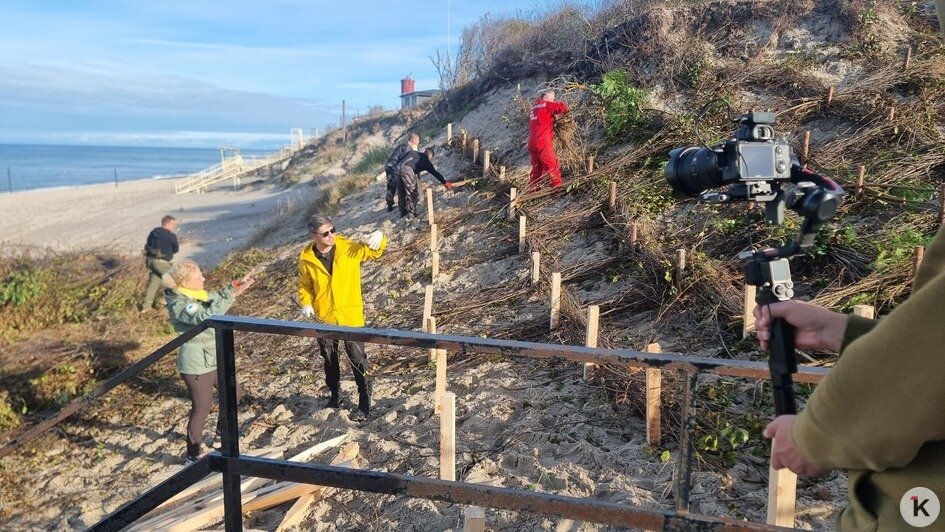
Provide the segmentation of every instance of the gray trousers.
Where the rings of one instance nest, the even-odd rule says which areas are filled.
[[[397,192],[397,183],[398,179],[397,175],[397,171],[393,169],[389,170],[385,169],[387,181],[386,198],[387,207],[393,207],[395,203],[395,196]]]
[[[149,273],[149,279],[141,309],[144,310],[151,308],[154,302],[156,295],[163,284],[163,275],[167,274],[171,269],[172,265],[170,261],[148,257],[146,257],[146,263]]]
[[[417,216],[417,206],[419,201],[418,182],[417,177],[413,169],[406,165],[398,168],[397,191],[400,213],[402,217],[409,215]]]

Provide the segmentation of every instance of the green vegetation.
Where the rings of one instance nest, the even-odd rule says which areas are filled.
[[[636,87],[632,84],[626,71],[620,70],[614,70],[604,74],[600,83],[590,86],[590,91],[601,99],[605,105],[605,130],[608,139],[612,141],[630,138],[639,133],[639,129],[646,125],[647,116],[644,106],[649,97],[649,92]]]
[[[380,171],[390,155],[392,148],[386,145],[371,148],[355,166],[350,170],[356,174],[362,174]]]
[[[880,273],[888,272],[896,268],[907,265],[912,261],[916,247],[925,247],[931,242],[932,237],[924,235],[914,227],[900,227],[892,236],[885,240],[879,240],[874,243],[878,254],[872,265],[873,269]]]

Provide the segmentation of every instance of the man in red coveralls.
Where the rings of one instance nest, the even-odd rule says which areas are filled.
[[[541,186],[541,181],[544,174],[549,174],[551,188],[556,189],[562,187],[562,180],[558,160],[554,150],[553,137],[554,116],[569,112],[567,104],[563,102],[555,102],[555,94],[553,90],[544,90],[536,100],[531,113],[528,146],[531,156],[532,169],[530,176],[529,191],[537,191]]]

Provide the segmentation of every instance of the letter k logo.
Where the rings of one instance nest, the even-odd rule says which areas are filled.
[[[941,509],[940,501],[937,495],[930,489],[922,487],[916,487],[907,491],[900,500],[900,513],[905,523],[914,527],[925,527],[930,525],[938,519]]]
[[[925,508],[925,505],[928,503],[930,499],[923,499],[921,503],[919,503],[919,496],[914,495],[910,498],[913,502],[913,516],[918,517],[920,511],[926,517],[931,516]]]

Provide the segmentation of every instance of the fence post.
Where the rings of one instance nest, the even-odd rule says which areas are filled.
[[[434,404],[435,415],[441,413],[441,402],[446,390],[447,360],[447,350],[443,349],[435,349],[436,373],[436,378]]]
[[[560,311],[561,287],[561,272],[554,272],[552,275],[551,298],[550,328],[553,330],[558,327]]]
[[[599,329],[599,315],[600,307],[597,305],[590,305],[588,308],[588,321],[586,331],[586,347],[594,348],[598,347]],[[589,379],[593,370],[597,364],[585,362],[584,367],[584,371],[583,375],[585,380]]]
[[[447,123],[446,132],[446,138],[447,136],[446,143],[448,145],[452,145],[452,128],[453,124],[451,123]]]
[[[540,253],[537,251],[533,251],[531,255],[532,257],[531,282],[534,285],[538,283],[540,278]]]
[[[480,142],[479,138],[472,138],[472,161],[474,164],[477,162]]]
[[[508,219],[513,220],[515,216],[517,192],[517,188],[513,187],[510,190],[510,199],[508,211]]]
[[[468,136],[467,131],[464,129],[461,130],[462,144],[462,152],[465,156],[466,150],[467,152]]]
[[[686,249],[676,249],[676,272],[675,281],[677,290],[681,290],[682,286],[683,277],[686,266]]]
[[[742,338],[747,338],[750,332],[755,332],[755,318],[753,312],[756,296],[756,288],[754,285],[746,284],[744,288],[743,309],[743,323]]]
[[[914,249],[913,268],[913,288],[915,284],[915,278],[918,272],[920,266],[923,261],[924,257],[924,247],[920,246],[916,246]]]
[[[860,196],[863,190],[865,179],[865,166],[861,164],[858,168],[858,175],[855,187],[855,195]]]
[[[809,148],[811,132],[807,129],[803,134],[802,156],[801,165],[807,165],[808,161],[809,153]]]
[[[443,480],[455,481],[455,394],[452,392],[445,392],[441,400],[440,427],[440,450],[441,454],[440,465],[440,478]]]
[[[908,47],[906,53],[903,65],[903,72],[908,71],[910,65],[912,53],[912,47]]]
[[[616,181],[611,181],[609,187],[609,192],[608,205],[610,212],[616,211],[617,193],[617,185]]]
[[[500,181],[504,181],[506,177],[506,167],[503,165],[499,167],[499,179]]]
[[[431,259],[431,282],[435,283],[439,275],[440,257],[439,252],[433,252]]]
[[[638,235],[638,224],[634,221],[631,225],[630,242],[631,248],[631,252],[635,253],[639,250]]]
[[[483,150],[483,173],[482,175],[484,178],[487,177],[490,170],[491,164],[491,151],[487,150]]]
[[[433,191],[431,186],[426,189],[426,195],[428,215],[428,223],[432,225],[435,223],[433,201]]]
[[[524,215],[519,217],[519,253],[521,254],[526,251],[526,218]]]
[[[485,512],[484,508],[478,507],[468,507],[464,509],[464,521],[463,532],[485,532]]]
[[[426,329],[428,333],[432,334],[436,334],[437,332],[436,320],[435,316],[430,316],[427,320],[427,324]],[[429,361],[434,362],[436,359],[436,353],[437,349],[433,348],[428,348]]]
[[[892,122],[894,120],[895,116],[896,109],[894,105],[889,107],[888,111],[887,120],[888,121]]]
[[[437,224],[434,223],[430,225],[431,233],[430,249],[433,252],[437,251],[438,248],[437,243]]]
[[[693,448],[692,441],[692,431],[695,426],[695,410],[693,402],[695,397],[699,372],[682,371],[683,396],[682,403],[682,428],[679,439],[679,456],[676,464],[675,495],[677,512],[688,513],[689,509],[689,502]]]
[[[425,286],[425,291],[423,313],[421,329],[427,332],[431,332],[428,327],[428,321],[432,314],[433,295],[434,289],[433,284]]]
[[[646,370],[646,415],[647,441],[649,445],[654,446],[659,444],[661,437],[661,370],[658,368],[652,368],[648,367]],[[661,347],[659,343],[652,343],[647,345],[645,351],[648,353],[661,353]]]
[[[831,86],[828,88],[827,97],[827,105],[831,104],[834,97],[835,90],[835,86]]]
[[[594,169],[594,156],[588,156],[587,161],[587,170],[588,174],[593,173]]]
[[[859,304],[853,306],[853,315],[854,315],[870,319],[875,319],[875,309],[872,305]]]

